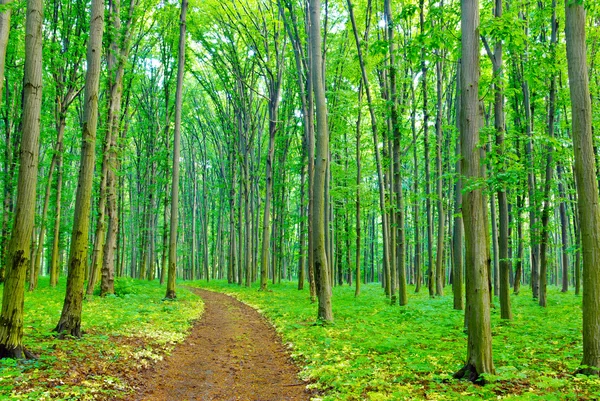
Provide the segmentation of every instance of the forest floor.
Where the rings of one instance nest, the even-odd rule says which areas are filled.
[[[148,384],[134,399],[138,400],[175,401],[210,400],[227,401],[247,400],[274,401],[291,401],[308,400],[310,396],[305,383],[298,379],[298,369],[291,361],[288,353],[274,329],[257,311],[230,296],[200,289],[190,289],[204,300],[204,312],[201,319],[197,321],[184,341],[175,347],[171,355],[156,364],[146,372],[139,382]]]

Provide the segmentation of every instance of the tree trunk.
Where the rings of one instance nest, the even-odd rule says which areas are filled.
[[[331,304],[331,283],[326,252],[325,232],[326,228],[325,213],[325,185],[329,155],[329,138],[327,122],[327,107],[324,87],[323,60],[321,52],[320,0],[310,0],[309,5],[310,19],[311,23],[310,28],[311,66],[312,83],[315,101],[316,121],[316,129],[314,187],[313,193],[314,199],[314,214],[312,223],[313,227],[313,249],[315,274],[318,281],[317,290],[318,294],[318,319],[327,322],[333,322],[333,316]]]
[[[0,239],[0,260],[5,261],[8,230],[9,212],[9,208],[12,204],[12,174],[6,174],[6,171],[12,171],[12,156],[10,132],[10,128],[6,126],[6,140],[5,159],[4,198],[2,224],[2,231]],[[6,55],[10,30],[10,24],[12,9],[8,6],[5,11],[0,14],[0,105],[2,104],[4,89],[5,75]],[[5,263],[0,263],[0,283],[5,279]],[[10,4],[13,0],[0,0],[0,6],[6,6]]]
[[[414,261],[415,283],[415,293],[419,293],[422,282],[421,253],[420,226],[419,220],[420,212],[420,204],[417,196],[415,196],[415,200],[413,205],[414,237]],[[413,85],[411,85],[411,127],[413,142],[413,167],[414,171],[413,182],[413,188],[414,194],[418,194],[420,177],[419,176],[417,148],[416,110],[415,89]]]
[[[444,251],[444,246],[445,214],[443,202],[443,182],[442,159],[443,134],[442,125],[442,100],[443,102],[442,84],[443,76],[442,72],[443,67],[442,62],[438,60],[436,63],[437,87],[437,110],[435,126],[436,130],[436,147],[437,197],[438,220],[437,233],[436,268],[436,296],[444,296],[444,276],[445,278],[443,261]]]
[[[494,374],[490,317],[489,266],[490,260],[485,211],[485,199],[481,188],[474,188],[464,192],[463,201],[463,213],[465,232],[466,260],[467,307],[466,316],[468,323],[468,347],[466,365],[454,374],[455,378],[466,378],[472,381],[483,381],[481,374]],[[462,171],[468,181],[481,179],[482,175],[480,164],[479,138],[480,120],[478,95],[480,71],[479,64],[479,2],[475,0],[461,0],[462,57],[461,80],[461,129]]]
[[[428,286],[430,298],[435,296],[436,273],[433,263],[433,223],[431,201],[430,176],[429,146],[428,129],[429,114],[428,109],[427,69],[425,57],[425,46],[421,46],[421,73],[423,101],[423,136],[424,152],[425,174],[426,215],[427,221],[426,229],[428,261]],[[420,0],[420,32],[424,36],[424,0]]]
[[[25,50],[25,61],[23,83],[22,129],[19,172],[18,178],[16,211],[6,259],[6,273],[2,301],[0,333],[0,358],[12,358],[33,357],[23,347],[23,318],[24,284],[27,268],[30,263],[30,248],[35,216],[35,205],[38,164],[42,92],[42,41],[43,7],[42,0],[27,0],[27,7]]]
[[[50,266],[50,286],[55,288],[58,283],[59,272],[60,254],[59,243],[60,245],[60,224],[62,209],[62,193],[63,171],[63,159],[64,145],[63,140],[66,123],[66,116],[62,113],[59,117],[57,128],[59,141],[57,141],[57,167],[56,202],[55,211],[53,243]]]
[[[384,6],[384,11],[387,22],[388,48],[390,60],[390,68],[389,72],[390,88],[391,112],[390,116],[392,128],[393,140],[393,176],[391,177],[393,184],[393,190],[391,191],[395,196],[395,205],[396,241],[391,242],[397,244],[395,259],[397,261],[398,295],[399,306],[403,306],[407,304],[406,272],[405,262],[406,258],[404,224],[404,203],[402,185],[402,177],[400,173],[400,143],[401,137],[399,122],[397,86],[396,79],[396,73],[394,33],[395,28],[391,8],[390,0],[386,0]],[[397,274],[395,270],[391,272],[395,278]],[[396,267],[396,262],[391,264]]]
[[[357,30],[353,24],[353,29],[361,71],[362,82],[364,87],[368,105],[373,136],[374,150],[376,162],[377,173],[379,188],[379,200],[381,213],[383,234],[384,250],[383,254],[385,266],[389,266],[389,260],[388,231],[389,233],[387,215],[385,205],[385,186],[382,169],[382,164],[379,146],[378,129],[375,111],[371,95],[367,73],[363,57]],[[352,8],[350,3],[348,8]]]
[[[455,170],[456,174],[456,178],[454,192],[454,213],[453,236],[453,268],[452,272],[453,304],[456,310],[464,310],[463,289],[463,283],[464,279],[463,274],[464,267],[463,262],[463,234],[464,230],[463,226],[462,209],[462,176],[460,156],[460,135],[457,141],[455,150],[456,164]],[[457,108],[456,112],[458,129],[460,130],[460,120],[461,116],[460,107],[461,103],[460,96],[461,80],[460,82],[461,72],[461,63],[460,60],[457,69],[457,100],[456,102]]]
[[[85,272],[85,267],[87,259],[91,196],[95,163],[95,148],[98,114],[98,90],[101,64],[102,40],[104,29],[104,0],[93,0],[91,12],[90,33],[87,50],[87,68],[84,101],[84,108],[81,159],[78,184],[76,196],[75,211],[68,264],[69,270],[67,284],[67,290],[60,319],[55,329],[59,334],[81,337],[81,319]]]
[[[502,182],[497,190],[499,222],[498,250],[499,272],[499,281],[498,285],[501,311],[501,318],[511,320],[512,316],[510,301],[510,274],[512,267],[508,256],[509,240],[509,219],[506,186]],[[503,48],[501,40],[497,40],[495,44],[494,51],[492,58],[494,73],[495,84],[494,119],[496,135],[496,145],[498,161],[495,167],[497,175],[504,175],[506,168],[504,160],[505,142],[505,125],[503,75]],[[503,8],[502,0],[495,0],[494,16],[499,20],[502,18]]]
[[[561,248],[562,270],[562,292],[567,292],[569,285],[569,278],[568,243],[569,245],[568,232],[569,222],[566,207],[566,196],[563,181],[563,168],[561,163],[557,163],[557,168],[558,188],[560,200],[559,208],[561,232]]]
[[[275,137],[277,130],[278,107],[281,90],[280,81],[276,82],[271,81],[268,83],[270,92],[269,101],[269,142],[267,154],[265,178],[266,182],[265,191],[265,199],[263,223],[261,263],[260,291],[266,291],[268,279],[268,259],[271,228],[270,215],[273,181],[273,164]]]
[[[600,270],[599,266],[600,256],[600,207],[598,203],[598,189],[593,148],[591,102],[589,88],[586,48],[586,13],[582,2],[574,2],[565,0],[566,23],[565,27],[569,81],[571,102],[573,147],[575,158],[575,174],[577,186],[579,216],[583,262],[583,355],[581,373],[598,375],[600,371]]]
[[[168,276],[165,299],[176,299],[175,285],[177,265],[177,246],[178,212],[179,188],[179,161],[180,157],[182,98],[182,90],[185,65],[186,14],[188,4],[188,0],[182,0],[180,16],[180,30],[178,56],[177,82],[176,87],[174,141],[173,150],[173,164],[172,177],[171,200],[170,232],[169,239]]]
[[[305,263],[306,265],[305,256],[305,215],[305,201],[306,171],[305,166],[306,162],[306,145],[303,139],[301,170],[300,189],[300,206],[299,241],[299,249],[298,272],[298,290],[304,290],[305,272]]]
[[[38,276],[40,273],[41,262],[44,245],[46,226],[45,222],[46,220],[50,197],[51,186],[53,173],[58,157],[58,149],[56,149],[52,158],[46,182],[46,186],[41,220],[37,246],[33,263],[31,265],[30,277],[28,290],[33,291],[37,286],[38,280]],[[57,142],[57,148],[59,143],[63,141],[61,137]]]

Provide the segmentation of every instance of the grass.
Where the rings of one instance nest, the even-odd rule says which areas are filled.
[[[36,360],[20,361],[9,359],[0,360],[0,399],[29,400],[119,400],[134,391],[139,372],[164,356],[179,342],[183,340],[193,320],[198,318],[202,311],[202,301],[185,289],[179,288],[177,301],[161,301],[166,289],[157,283],[128,279],[118,279],[115,284],[116,296],[101,298],[96,296],[83,302],[82,328],[85,333],[82,339],[57,340],[52,330],[59,319],[65,294],[66,280],[62,280],[56,288],[50,288],[48,279],[40,278],[39,288],[34,292],[25,295],[24,346],[40,357]]]
[[[463,329],[463,312],[453,310],[451,288],[446,288],[446,296],[430,300],[425,290],[420,294],[410,294],[408,307],[390,306],[378,285],[363,286],[360,298],[354,299],[354,289],[347,286],[333,288],[333,306],[335,324],[327,326],[315,325],[316,305],[309,303],[308,290],[298,291],[294,282],[271,285],[269,292],[258,292],[256,286],[246,288],[215,281],[207,283],[195,281],[194,285],[230,294],[255,307],[270,319],[302,368],[302,378],[312,382],[311,386],[321,390],[322,400],[394,400],[417,399],[448,400],[512,399],[531,400],[573,400],[600,399],[600,379],[573,374],[582,358],[581,331],[581,299],[571,292],[563,294],[555,288],[549,288],[547,309],[540,308],[525,287],[519,296],[511,295],[514,317],[512,322],[501,321],[498,300],[492,314],[493,353],[496,375],[487,378],[490,384],[480,386],[453,379],[451,375],[462,366],[466,357],[467,337]]]

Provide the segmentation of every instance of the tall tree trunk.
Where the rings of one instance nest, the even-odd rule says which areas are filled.
[[[445,214],[443,200],[443,182],[442,159],[443,134],[442,123],[442,116],[443,94],[442,84],[443,78],[443,64],[439,59],[436,63],[437,87],[437,110],[435,126],[436,130],[436,147],[437,197],[438,220],[437,233],[436,268],[436,296],[443,296],[444,292],[445,278],[443,261],[444,251],[444,246]]]
[[[388,49],[390,60],[389,80],[390,80],[391,119],[393,138],[393,167],[394,173],[392,179],[394,188],[390,193],[394,193],[396,202],[395,207],[396,241],[391,244],[397,243],[396,254],[398,277],[398,297],[399,303],[402,307],[407,304],[406,272],[405,262],[406,258],[404,224],[404,203],[402,185],[402,177],[400,173],[400,133],[396,76],[394,32],[395,28],[391,8],[390,0],[386,0],[384,6],[384,12],[386,16],[388,41]],[[396,277],[396,270],[391,273]],[[391,264],[396,267],[396,262]]]
[[[95,163],[95,148],[98,114],[98,90],[101,64],[102,42],[104,30],[104,0],[93,0],[92,4],[90,24],[90,34],[87,50],[87,68],[84,101],[84,107],[81,160],[76,198],[74,220],[71,238],[70,252],[68,264],[69,270],[67,282],[67,290],[60,319],[55,329],[57,333],[81,337],[81,319],[85,272],[85,267],[87,259],[91,196]]]
[[[30,263],[30,248],[35,216],[35,205],[38,163],[42,93],[42,41],[43,7],[42,0],[27,0],[25,59],[23,86],[22,128],[19,173],[18,178],[16,211],[6,259],[6,274],[2,299],[0,334],[0,358],[19,358],[32,356],[23,347],[23,318],[24,284],[27,268]]]
[[[426,215],[427,221],[426,229],[428,261],[428,286],[430,298],[435,296],[436,271],[433,264],[433,222],[431,202],[429,149],[428,126],[429,117],[428,104],[427,73],[427,64],[425,58],[425,46],[421,46],[421,75],[422,85],[423,107],[423,136],[424,152],[425,174]],[[425,35],[424,26],[424,0],[420,0],[420,29],[421,35]]]
[[[569,285],[569,275],[568,246],[569,242],[568,235],[569,220],[567,215],[566,204],[566,196],[563,181],[563,168],[561,163],[557,163],[557,168],[558,188],[560,200],[559,210],[561,230],[561,248],[562,270],[562,292],[567,292]]]
[[[55,288],[58,283],[60,258],[60,251],[59,247],[60,241],[60,224],[62,209],[62,194],[63,172],[63,159],[64,145],[63,140],[66,123],[66,116],[61,113],[58,120],[57,129],[58,133],[57,135],[60,140],[57,140],[57,171],[56,190],[55,213],[53,233],[53,242],[50,266],[50,286]]]
[[[530,241],[531,255],[531,285],[533,297],[537,299],[539,295],[539,254],[540,250],[538,234],[537,211],[537,204],[536,195],[537,189],[533,156],[533,143],[532,110],[529,85],[526,77],[522,75],[522,89],[526,127],[527,141],[525,147],[526,151],[528,178],[529,218]]]
[[[547,253],[549,232],[550,202],[550,193],[553,173],[552,158],[552,144],[546,145],[546,157],[545,176],[544,191],[541,234],[540,247],[540,263],[539,286],[539,305],[545,307],[547,303],[547,273],[548,257]],[[550,139],[554,138],[555,120],[556,88],[556,75],[552,73],[550,85],[548,107],[548,135]],[[556,52],[555,49],[557,41],[557,31],[558,29],[556,17],[556,0],[553,0],[552,5],[553,12],[551,22],[552,28],[550,48],[551,55],[550,60],[554,61]]]
[[[579,216],[583,262],[583,355],[581,372],[596,375],[600,373],[600,225],[600,207],[598,203],[598,188],[593,147],[591,102],[589,88],[586,48],[586,13],[582,2],[574,2],[565,0],[566,23],[565,27],[569,81],[571,102],[573,147],[575,158],[575,174],[577,185]]]
[[[45,222],[46,220],[50,197],[52,178],[58,155],[57,148],[51,162],[46,182],[46,186],[44,200],[37,246],[34,259],[31,265],[30,277],[28,290],[33,291],[37,286],[38,280],[38,276],[40,273],[41,262],[44,245],[46,226]]]
[[[361,47],[360,46],[360,41],[357,30],[354,22],[353,29],[361,71],[361,75],[367,100],[373,136],[374,149],[379,189],[379,199],[382,222],[384,249],[383,255],[384,259],[384,266],[389,266],[389,252],[388,233],[389,233],[387,216],[385,204],[385,185],[383,175],[381,157],[379,147],[378,129],[374,105],[372,100],[368,78]],[[352,4],[349,2],[349,8],[352,9]]]
[[[452,278],[453,300],[454,309],[459,310],[464,310],[463,287],[463,283],[464,279],[463,274],[464,267],[463,262],[463,233],[464,231],[462,213],[462,176],[460,156],[461,145],[459,136],[457,141],[455,150],[456,164],[455,170],[456,174],[456,178],[454,192],[454,213],[453,236],[453,263]],[[461,80],[460,82],[461,72],[461,64],[460,60],[457,69],[457,90],[456,113],[457,129],[461,129],[460,124],[461,114],[460,107],[461,103],[460,96]]]
[[[466,260],[466,275],[468,351],[465,366],[455,373],[455,378],[466,378],[472,381],[483,381],[481,374],[494,374],[490,317],[489,273],[489,250],[485,211],[485,199],[481,188],[473,188],[469,185],[472,189],[465,191],[463,198],[463,213],[465,232]],[[480,73],[479,62],[479,2],[475,0],[461,0],[462,55],[461,82],[461,129],[462,171],[468,181],[481,179],[482,175],[480,164],[479,137],[480,120],[478,94]]]
[[[183,79],[185,63],[186,16],[188,0],[182,0],[180,16],[180,30],[178,56],[178,63],[175,106],[175,123],[174,132],[173,161],[171,199],[170,233],[169,238],[168,277],[165,299],[176,299],[175,285],[177,266],[177,245],[178,211],[179,189],[179,168],[181,132],[182,95]]]
[[[306,145],[304,139],[303,141],[302,152],[300,188],[300,206],[299,241],[299,248],[298,271],[298,290],[304,290],[305,272],[305,266],[306,262],[305,253],[305,213],[306,210],[305,205],[306,167]]]
[[[359,108],[356,125],[356,164],[357,168],[356,185],[355,213],[356,235],[355,273],[355,297],[360,296],[361,270],[361,202],[360,197],[361,175],[361,152],[360,147],[361,131],[361,114],[362,92],[363,84],[361,83],[359,91],[359,95],[358,106]],[[351,19],[354,21],[353,14]],[[353,22],[353,27],[356,25]]]
[[[414,236],[414,260],[415,282],[415,293],[419,293],[422,282],[421,253],[420,224],[420,203],[416,195],[413,206]],[[419,177],[417,143],[416,110],[415,89],[413,85],[411,85],[411,127],[413,142],[413,188],[414,194],[418,194],[420,178]]]
[[[273,165],[275,138],[277,130],[277,124],[279,101],[281,90],[280,79],[276,83],[272,80],[268,83],[270,92],[268,109],[269,111],[269,142],[267,154],[265,178],[266,182],[262,240],[261,263],[261,267],[260,290],[264,291],[267,289],[268,275],[268,259],[271,230],[270,213],[273,183]]]
[[[6,7],[4,11],[0,13],[0,104],[2,104],[3,96],[3,88],[5,80],[5,76],[6,54],[8,45],[8,41],[10,30],[10,24],[12,9],[9,5],[14,0],[0,0],[0,6]]]
[[[6,55],[10,30],[10,23],[12,10],[11,7],[6,7],[14,0],[0,0],[0,6],[5,6],[6,10],[0,13],[0,105],[2,104],[4,89],[5,75]],[[4,211],[2,221],[2,231],[0,239],[0,260],[4,262],[6,254],[6,241],[7,237],[9,213],[8,212],[9,201],[13,198],[9,194],[13,192],[8,189],[12,186],[12,176],[7,173],[5,177],[4,200]],[[11,148],[10,131],[7,127],[6,135],[5,164],[6,170],[10,170],[11,163],[10,156],[12,153]],[[0,282],[4,280],[5,274],[5,263],[0,263]]]
[[[523,235],[523,220],[521,217],[521,211],[524,207],[524,200],[523,196],[519,195],[517,197],[517,206],[516,210],[517,218],[517,257],[515,269],[514,283],[513,284],[514,288],[513,291],[515,295],[519,295],[522,280],[523,272],[523,260],[524,256]]]
[[[326,252],[325,232],[326,228],[325,213],[325,185],[329,155],[329,138],[327,122],[327,106],[325,96],[324,83],[323,60],[321,50],[320,0],[309,0],[309,10],[311,23],[310,28],[311,66],[312,83],[315,101],[316,121],[316,128],[314,188],[313,192],[314,200],[314,214],[312,223],[314,236],[313,243],[314,266],[317,284],[318,306],[318,319],[327,322],[333,322],[333,316],[331,302],[331,283]]]
[[[501,318],[510,320],[512,317],[512,312],[510,302],[510,275],[512,268],[508,255],[509,241],[509,219],[507,195],[505,186],[502,182],[497,190],[499,222],[498,250],[499,262],[499,281],[498,285],[501,311]],[[503,71],[503,49],[501,40],[497,40],[494,49],[494,53],[490,55],[493,65],[495,81],[494,87],[495,91],[494,108],[494,120],[496,135],[496,145],[498,161],[495,172],[499,175],[503,175],[506,169],[504,160],[505,142],[505,125],[504,102]],[[502,7],[503,5],[502,0],[495,0],[494,16],[499,20],[502,18],[503,11]]]

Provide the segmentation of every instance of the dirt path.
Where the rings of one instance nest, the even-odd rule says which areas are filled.
[[[147,383],[147,387],[133,399],[137,400],[182,401],[307,401],[310,397],[305,385],[297,377],[298,369],[292,364],[286,351],[274,330],[255,310],[227,295],[198,289],[191,289],[201,296],[205,304],[205,310],[202,317],[195,325],[190,334],[183,343],[177,346],[171,356],[160,362],[142,378],[142,383]]]

